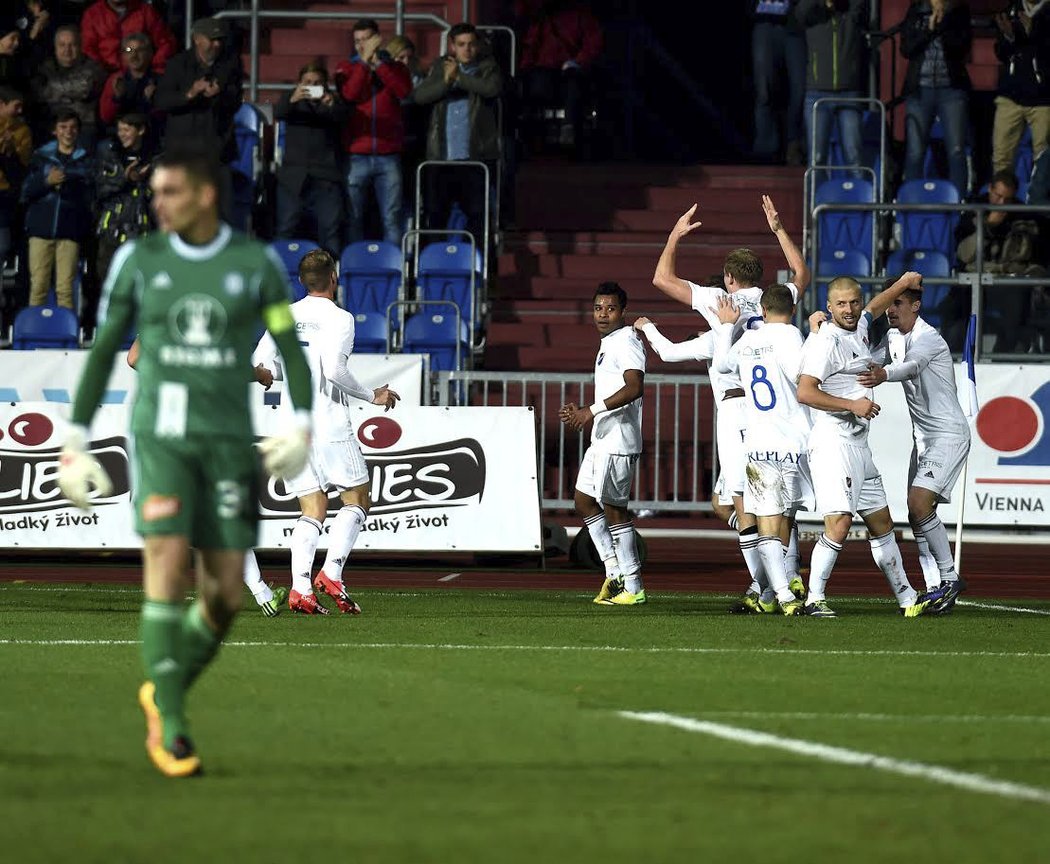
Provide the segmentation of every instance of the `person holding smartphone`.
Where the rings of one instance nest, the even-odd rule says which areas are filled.
[[[277,237],[296,238],[303,235],[298,228],[305,212],[312,214],[317,224],[316,241],[337,261],[342,248],[346,223],[345,208],[345,167],[340,135],[347,121],[348,110],[345,102],[328,89],[329,78],[327,68],[317,61],[301,68],[296,89],[284,94],[275,111],[276,119],[284,124],[284,158],[277,174]]]

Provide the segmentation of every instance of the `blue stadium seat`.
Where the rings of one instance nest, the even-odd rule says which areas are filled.
[[[820,245],[836,249],[856,249],[872,259],[872,212],[823,212],[820,217]],[[868,180],[851,178],[826,180],[817,187],[814,198],[814,205],[838,203],[872,203],[874,199],[873,184]]]
[[[280,259],[289,280],[291,292],[291,298],[293,302],[303,298],[306,293],[298,278],[298,270],[300,262],[307,252],[319,248],[317,243],[308,240],[292,239],[279,239],[270,243],[269,247]]]
[[[442,311],[424,311],[409,318],[405,325],[403,352],[408,353],[426,353],[430,355],[430,367],[432,371],[444,371],[461,369],[464,358],[469,357],[470,347],[470,331],[465,321],[460,321],[457,335],[457,318],[454,313]]]
[[[262,158],[265,117],[258,108],[246,102],[241,104],[234,118],[234,136],[237,153],[231,165],[233,192],[232,210],[234,227],[246,231],[251,227],[252,211],[262,178]]]
[[[72,311],[64,307],[38,306],[30,306],[20,311],[15,319],[12,330],[12,348],[17,350],[46,349],[75,349],[80,347],[80,331],[78,319]]]
[[[913,250],[897,250],[888,257],[886,264],[886,277],[896,277],[907,271],[914,271],[931,278],[942,277],[947,278],[952,275],[951,264],[947,256],[938,251],[915,249]],[[938,308],[951,290],[951,285],[928,285],[923,288],[922,305],[922,316],[935,327],[940,325],[940,315]]]
[[[902,212],[897,214],[897,220],[901,230],[900,248],[940,251],[950,258],[955,254],[954,230],[958,222],[958,213],[947,212]],[[917,180],[903,182],[897,193],[897,202],[911,204],[960,203],[960,193],[950,181],[933,179]]]
[[[387,353],[388,337],[388,320],[385,312],[371,311],[365,312],[358,312],[354,314],[355,327],[354,348],[355,353],[374,353],[383,354]]]
[[[431,244],[423,249],[419,259],[417,283],[420,300],[432,300],[451,301],[459,308],[461,317],[471,331],[478,330],[480,323],[471,292],[471,248],[469,244],[456,242],[442,242]],[[475,288],[480,291],[482,280],[482,256],[475,248],[473,267]]]
[[[822,248],[817,272],[818,282],[816,288],[816,309],[825,310],[827,302],[827,288],[829,283],[834,277],[847,276],[857,277],[871,275],[871,265],[867,256],[858,249],[832,249]]]
[[[403,275],[403,260],[402,251],[398,246],[382,241],[361,241],[347,246],[343,251],[340,261],[340,282],[343,287],[346,308],[354,312],[377,312],[385,318],[389,305],[398,301]]]

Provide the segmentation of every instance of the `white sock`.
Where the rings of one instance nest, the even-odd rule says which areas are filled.
[[[243,575],[243,581],[252,593],[259,606],[272,600],[273,594],[269,586],[263,581],[257,559],[253,549],[248,549],[245,553]]]
[[[311,576],[317,546],[322,528],[322,523],[310,517],[301,516],[296,523],[291,536],[291,555],[292,589],[304,595],[313,593]]]
[[[595,548],[604,564],[607,578],[620,578],[621,570],[617,558],[615,543],[603,513],[594,516],[585,518],[584,522]]]
[[[346,560],[354,546],[367,517],[365,511],[359,505],[345,505],[336,515],[329,533],[329,546],[322,570],[330,579],[338,584],[342,584],[342,575]]]
[[[892,530],[887,534],[869,539],[872,556],[876,564],[884,574],[901,608],[913,605],[918,595],[908,580],[904,568],[900,550]]]
[[[622,568],[622,573],[625,583],[624,587],[628,593],[637,594],[642,590],[643,586],[637,552],[636,535],[633,523],[628,522],[608,527],[615,545],[616,557]]]
[[[939,581],[957,581],[958,577],[954,568],[954,561],[947,531],[937,513],[934,511],[918,524],[916,534],[921,532],[928,546],[929,552],[934,558],[939,575]]]
[[[795,578],[800,578],[800,557],[798,543],[798,530],[797,523],[793,523],[789,537],[789,542],[786,547],[782,547],[785,561],[785,567],[789,581]]]
[[[774,536],[767,536],[758,538],[758,548],[770,586],[770,591],[780,603],[790,602],[795,599],[788,586],[789,582],[783,552],[783,548],[778,538]]]
[[[830,540],[823,532],[814,547],[811,559],[808,591],[807,598],[808,603],[826,599],[826,587],[842,546]]]
[[[757,526],[745,530],[738,535],[740,550],[752,580],[752,583],[748,590],[760,594],[767,589],[769,585],[765,574],[761,556],[758,550],[758,543]]]
[[[913,529],[918,553],[919,563],[927,590],[931,590],[939,586],[941,577],[936,561],[931,552],[925,536],[917,529]]]
[[[736,531],[738,527],[738,518],[736,513],[734,509],[728,519],[728,523],[729,527]]]

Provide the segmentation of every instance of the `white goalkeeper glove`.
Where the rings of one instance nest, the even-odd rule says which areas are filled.
[[[296,412],[296,424],[293,430],[284,434],[272,436],[262,441],[259,446],[266,471],[272,476],[289,479],[300,473],[305,467],[308,461],[310,445],[309,416],[308,412]]]
[[[92,505],[90,494],[92,486],[97,492],[99,497],[107,497],[112,491],[112,482],[99,462],[85,450],[87,431],[84,427],[72,426],[60,455],[58,483],[64,497],[81,510],[88,510]]]

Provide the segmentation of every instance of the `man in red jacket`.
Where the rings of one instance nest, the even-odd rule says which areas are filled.
[[[344,148],[351,155],[348,182],[351,207],[350,222],[351,243],[364,239],[364,210],[369,185],[373,185],[381,214],[385,241],[400,245],[403,232],[401,158],[404,142],[401,101],[413,90],[409,69],[384,51],[376,22],[371,19],[362,19],[355,24],[353,32],[356,55],[337,66],[335,76],[340,95],[354,107],[343,137]]]
[[[96,0],[83,14],[81,24],[83,53],[103,66],[107,72],[121,71],[121,48],[123,39],[131,34],[144,33],[149,36],[154,48],[152,68],[157,73],[163,72],[166,62],[176,52],[176,42],[173,34],[158,12],[150,5],[140,0]]]

